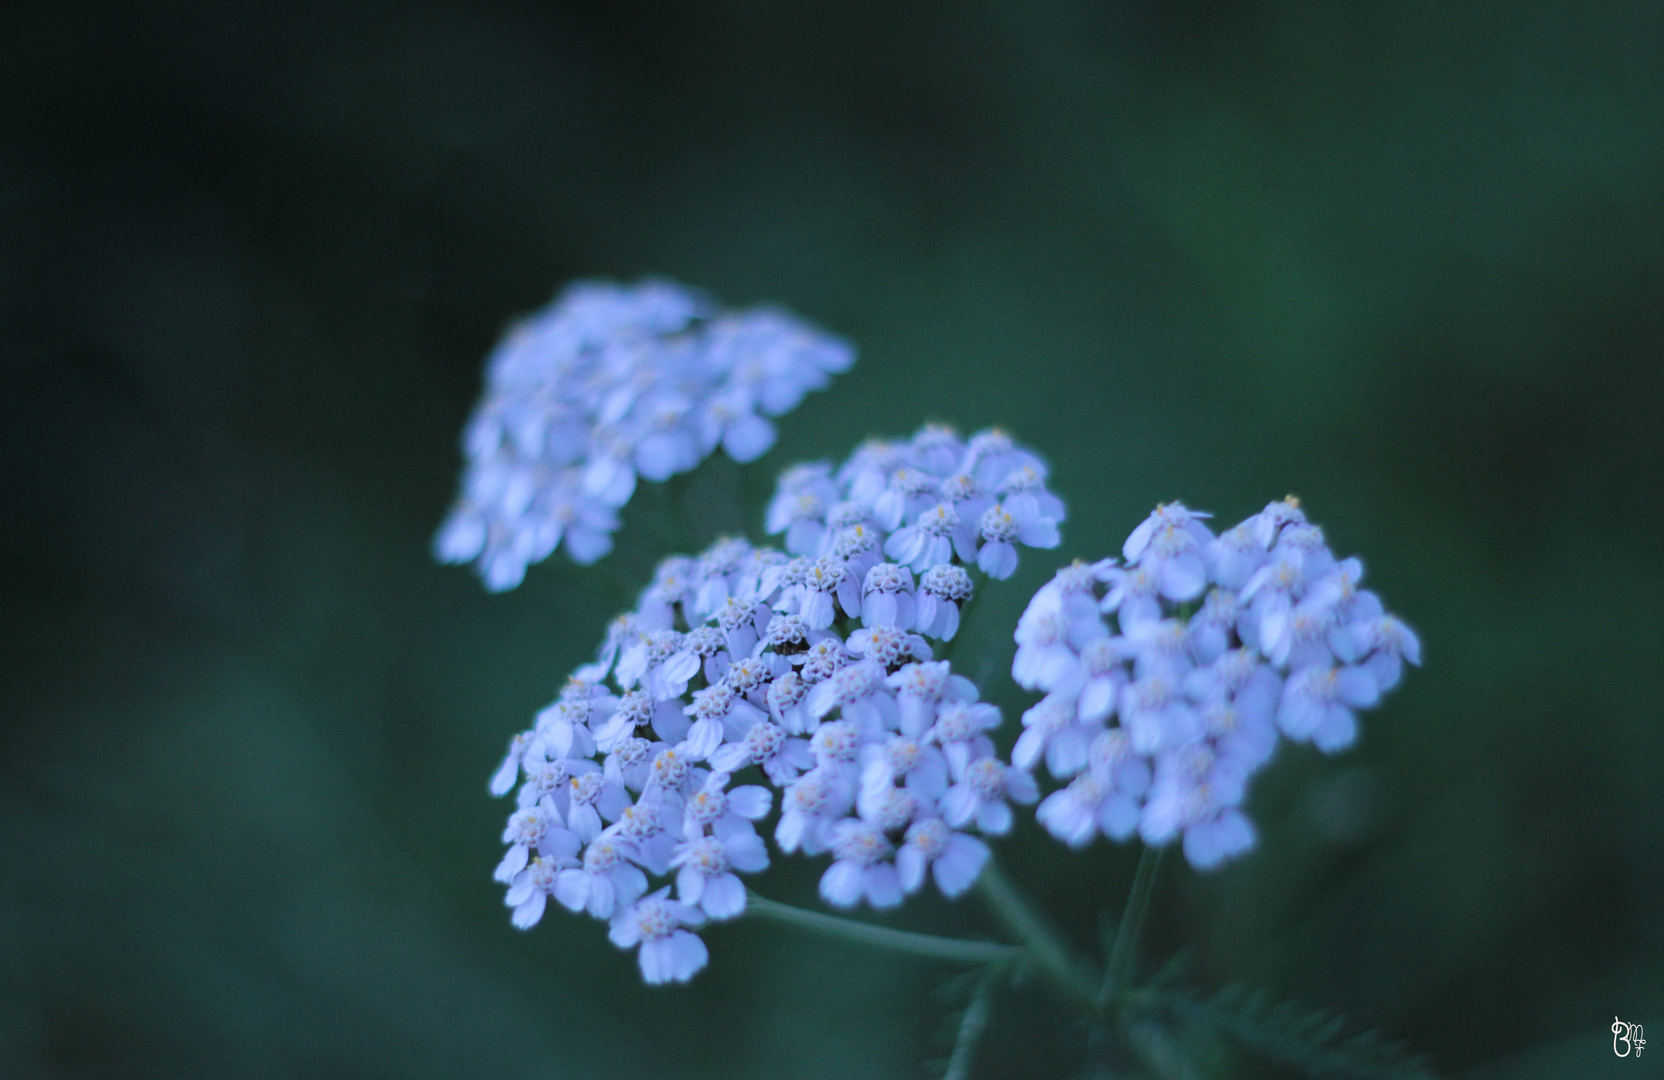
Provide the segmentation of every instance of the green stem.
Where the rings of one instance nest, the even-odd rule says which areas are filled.
[[[1050,978],[1063,993],[1089,1011],[1095,1011],[1099,1007],[1092,977],[1081,968],[1059,936],[1051,928],[1047,919],[1020,894],[991,858],[984,866],[978,881],[978,889],[995,913],[1024,944],[1027,953],[1038,969]]]
[[[748,892],[747,913],[808,929],[856,943],[930,958],[974,965],[1012,963],[1024,957],[1024,949],[1014,946],[952,938],[893,929],[803,909],[770,900],[753,892]]]
[[[960,1023],[951,1055],[942,1080],[968,1080],[977,1048],[990,1018],[993,989],[997,978],[997,969],[989,968],[978,982]]]
[[[1099,1008],[1106,1006],[1118,990],[1124,988],[1132,972],[1138,948],[1164,849],[1144,846],[1129,894],[1126,907],[1107,960],[1103,984],[1098,996]]]

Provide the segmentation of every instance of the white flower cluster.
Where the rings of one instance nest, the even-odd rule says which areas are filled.
[[[1043,760],[1052,778],[1068,783],[1042,801],[1036,817],[1054,836],[1076,847],[1100,834],[1122,841],[1136,833],[1153,846],[1181,837],[1188,861],[1205,870],[1251,849],[1257,834],[1241,808],[1250,777],[1270,760],[1281,736],[1332,753],[1352,745],[1357,733],[1355,710],[1372,706],[1399,681],[1403,661],[1420,664],[1420,641],[1369,592],[1358,588],[1363,566],[1356,558],[1337,560],[1293,499],[1276,502],[1216,538],[1203,522],[1208,516],[1175,503],[1159,507],[1125,542],[1121,565],[1112,560],[1066,567],[1036,593],[1018,624],[1013,675],[1018,684],[1047,692],[1026,714],[1011,759],[1023,769]]]
[[[1011,576],[1017,565],[1016,543],[1035,548],[1057,547],[1065,507],[1047,488],[1044,461],[997,429],[981,431],[965,441],[947,427],[927,425],[906,442],[866,442],[837,470],[825,462],[797,466],[783,473],[767,512],[766,529],[770,535],[784,534],[785,550],[801,557],[847,559],[880,550],[894,565],[879,582],[879,590],[896,594],[898,619],[936,637],[951,638],[957,627],[956,578],[936,569],[956,558],[999,580]]]
[[[1013,536],[1054,544],[1062,506],[1044,490],[1040,460],[992,432],[963,445],[949,433],[930,428],[908,445],[864,448],[837,476],[819,465],[793,471],[783,490],[791,507],[818,498],[819,513],[787,515],[791,555],[725,539],[698,556],[665,559],[634,611],[613,622],[596,661],[582,668],[531,730],[516,736],[490,787],[499,796],[521,785],[503,840],[511,846],[497,870],[519,928],[538,922],[548,899],[612,922],[612,939],[623,948],[640,945],[639,964],[647,982],[685,981],[704,965],[708,954],[694,927],[743,913],[747,894],[737,874],[762,871],[770,859],[757,827],[781,799],[772,834],[779,851],[833,856],[819,890],[835,906],[893,907],[932,877],[943,894],[958,895],[976,880],[989,851],[973,833],[1004,834],[1012,825],[1011,801],[1033,803],[1039,792],[1029,772],[999,761],[989,733],[1002,719],[971,682],[934,659],[930,642],[952,636],[974,583],[957,555],[1008,574]],[[961,531],[955,506],[1012,526]],[[668,885],[649,894],[649,876],[674,876],[675,899]],[[929,519],[954,523],[933,533],[918,524]],[[765,783],[735,785],[735,776],[753,775]]]
[[[619,508],[629,501],[639,477],[656,482],[693,469],[720,445],[735,461],[750,462],[768,450],[776,438],[771,418],[788,412],[854,362],[854,348],[774,309],[716,313],[701,295],[670,283],[649,281],[633,286],[587,281],[570,286],[556,301],[509,332],[489,359],[485,392],[463,435],[467,463],[458,500],[434,541],[436,558],[449,563],[476,562],[486,586],[496,592],[518,586],[528,566],[550,556],[563,543],[574,562],[590,564],[610,551]]]

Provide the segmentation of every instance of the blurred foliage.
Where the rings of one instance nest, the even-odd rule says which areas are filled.
[[[738,304],[777,301],[861,344],[858,368],[794,414],[776,451],[746,471],[716,463],[673,491],[706,533],[753,524],[778,466],[934,420],[1005,425],[1049,455],[1072,512],[1059,558],[1109,553],[1153,503],[1177,497],[1233,521],[1291,490],[1424,638],[1427,659],[1338,761],[1285,753],[1254,793],[1262,850],[1211,877],[1174,869],[1159,884],[1146,957],[1189,947],[1203,985],[1262,984],[1403,1040],[1446,1076],[1659,1076],[1657,1063],[1611,1057],[1610,1016],[1664,1029],[1664,651],[1660,407],[1664,402],[1664,9],[1655,3],[1227,4],[1188,0],[971,5],[866,3],[58,3],[24,0],[0,12],[0,663],[0,1074],[10,1077],[913,1076],[943,1054],[942,969],[747,922],[711,932],[713,964],[689,989],[648,991],[594,922],[559,916],[518,935],[490,878],[503,809],[483,792],[507,736],[548,700],[661,550],[648,528],[593,574],[554,560],[501,598],[426,556],[458,471],[456,440],[499,328],[575,276],[667,274]],[[1125,894],[1136,853],[1103,845],[1073,856],[1029,826],[1001,845],[1002,858],[1084,949]],[[1095,1076],[1090,1047],[1041,990],[997,996],[974,1076]],[[1013,717],[1027,701],[1005,678],[1015,614],[1055,562],[1033,557],[1010,584],[988,590],[957,652]],[[989,932],[977,905],[923,900],[892,921],[941,933]],[[781,900],[808,900],[819,866],[794,859],[761,882]]]

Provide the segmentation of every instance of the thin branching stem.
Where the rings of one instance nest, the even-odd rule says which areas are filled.
[[[1074,956],[1045,916],[1029,903],[990,857],[978,880],[979,891],[995,913],[1024,944],[1025,950],[1037,969],[1047,976],[1066,996],[1089,1011],[1096,1011],[1098,1007],[1094,980]]]
[[[899,930],[808,910],[770,900],[753,892],[748,894],[747,914],[797,926],[855,943],[951,962],[974,965],[1015,963],[1025,957],[1025,949],[1016,946],[946,937]]]
[[[1145,846],[1141,854],[1122,919],[1119,924],[1106,965],[1103,984],[1098,996],[1099,1007],[1106,1007],[1117,992],[1125,988],[1133,972],[1138,948],[1164,849]]]

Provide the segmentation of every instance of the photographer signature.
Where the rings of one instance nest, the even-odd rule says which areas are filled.
[[[1635,1057],[1639,1058],[1645,1045],[1641,1025],[1626,1023],[1615,1017],[1611,1028],[1613,1035],[1613,1049],[1616,1056],[1621,1057],[1630,1056],[1632,1050]],[[1622,1044],[1622,1050],[1618,1047]]]

